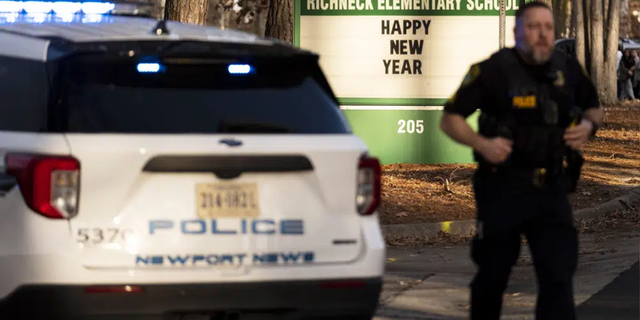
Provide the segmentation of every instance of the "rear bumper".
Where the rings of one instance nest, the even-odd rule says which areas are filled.
[[[207,314],[214,317],[201,319],[310,319],[327,316],[331,319],[369,319],[374,314],[382,288],[381,278],[370,278],[366,279],[307,281],[289,281],[242,283],[142,285],[143,291],[134,293],[85,293],[85,286],[37,285],[20,287],[0,302],[0,319],[63,319],[67,320],[112,319],[145,320],[158,319],[181,319],[177,315]]]

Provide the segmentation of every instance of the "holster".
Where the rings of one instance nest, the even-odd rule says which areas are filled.
[[[568,148],[567,157],[567,166],[565,170],[566,174],[567,182],[567,190],[569,193],[573,193],[576,191],[578,182],[581,174],[581,170],[584,163],[584,158],[580,151]]]
[[[567,178],[567,190],[569,193],[573,193],[576,191],[578,182],[581,175],[581,170],[584,164],[584,158],[582,154],[579,150],[574,150],[570,148],[567,148],[567,156],[566,154],[567,166],[565,170]],[[570,111],[570,117],[572,122],[570,125],[570,127],[577,125],[581,122],[582,118],[582,113],[580,109],[574,106]]]

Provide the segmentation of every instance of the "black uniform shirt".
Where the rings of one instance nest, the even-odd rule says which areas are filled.
[[[504,63],[495,54],[491,57],[472,66],[458,90],[448,101],[445,105],[444,112],[459,114],[466,118],[479,109],[490,115],[510,110],[512,106],[512,101],[509,92],[508,84],[499,64]],[[567,94],[570,104],[577,106],[583,110],[600,107],[596,89],[577,60],[556,50],[553,54],[560,55],[560,59],[565,59],[564,83],[563,88]],[[531,75],[543,82],[550,69],[550,63],[539,66],[533,66],[525,63],[517,53],[513,52],[518,58],[519,63],[523,64]],[[512,48],[502,50],[516,50]]]

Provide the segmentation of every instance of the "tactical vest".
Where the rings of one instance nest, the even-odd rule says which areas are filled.
[[[501,96],[500,99],[509,99],[511,108],[499,111],[494,115],[481,114],[479,121],[479,134],[489,137],[502,136],[513,141],[512,152],[507,161],[497,166],[517,167],[523,169],[547,168],[556,172],[562,168],[567,148],[563,138],[565,130],[575,117],[576,108],[572,106],[569,98],[564,90],[564,85],[566,70],[565,58],[557,51],[552,56],[549,71],[542,81],[530,74],[512,49],[502,49],[491,58],[498,59],[501,70],[501,74],[508,85],[508,97]],[[476,152],[476,161],[482,164],[485,160]]]

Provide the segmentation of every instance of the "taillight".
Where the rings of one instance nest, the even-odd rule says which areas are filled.
[[[358,212],[362,215],[371,215],[377,208],[380,202],[381,192],[381,167],[377,158],[376,158],[366,156],[360,159],[357,177],[357,186],[356,205]]]
[[[7,154],[5,160],[6,172],[15,177],[26,204],[34,211],[47,217],[58,219],[71,218],[77,214],[79,195],[80,164],[75,158],[71,157],[23,154]]]

